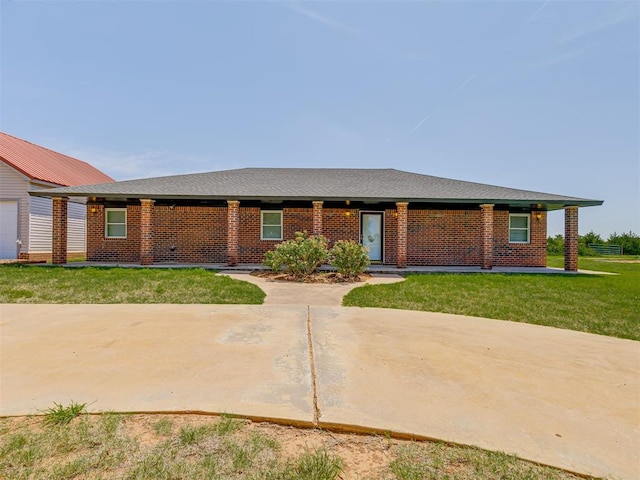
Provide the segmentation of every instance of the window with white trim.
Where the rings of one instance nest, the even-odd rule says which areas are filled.
[[[263,210],[261,213],[261,240],[282,240],[282,211]]]
[[[530,214],[509,214],[509,243],[529,243],[530,239]]]
[[[126,238],[127,224],[126,226],[127,212],[126,208],[107,208],[105,211],[105,238]]]

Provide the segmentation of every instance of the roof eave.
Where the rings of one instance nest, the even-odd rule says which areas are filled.
[[[571,206],[586,207],[603,205],[603,200],[579,199],[547,199],[543,200],[534,198],[528,199],[521,199],[435,198],[390,197],[386,198],[376,197],[330,196],[258,196],[214,195],[177,195],[132,193],[88,192],[58,192],[42,190],[29,192],[31,196],[54,197],[97,197],[118,200],[149,198],[159,200],[213,200],[264,201],[279,202],[290,200],[297,201],[336,201],[373,202],[441,203],[462,204],[485,204],[506,205],[516,207],[538,208],[542,210],[556,210]]]

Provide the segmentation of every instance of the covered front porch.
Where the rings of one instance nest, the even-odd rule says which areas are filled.
[[[395,264],[372,265],[371,271],[384,273],[425,272],[462,272],[489,271],[519,273],[553,273],[554,269],[548,269],[543,266],[531,267],[518,267],[496,266],[494,259],[496,246],[494,236],[494,204],[483,204],[479,206],[481,211],[481,230],[479,234],[481,249],[480,261],[475,265],[411,266],[408,261],[412,246],[408,244],[408,202],[396,202],[393,210],[395,246],[394,250]],[[155,265],[169,267],[196,265],[217,270],[233,268],[247,269],[246,264],[239,262],[239,241],[241,226],[239,211],[239,200],[227,200],[226,219],[226,263],[162,263],[154,262],[154,228],[153,224],[154,200],[149,198],[141,198],[139,202],[140,216],[139,239],[131,246],[137,251],[138,265],[147,266]],[[53,197],[53,217],[52,228],[53,264],[66,264],[68,260],[67,247],[67,197]],[[564,270],[571,272],[578,272],[578,206],[564,206],[565,218],[565,243]],[[313,234],[323,234],[323,201],[313,201]],[[129,266],[130,262],[91,262],[92,265],[112,265]]]

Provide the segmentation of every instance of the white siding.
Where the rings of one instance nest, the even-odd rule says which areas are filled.
[[[29,250],[30,253],[48,253],[52,251],[52,203],[51,199],[40,197],[30,197],[30,204],[29,229],[29,239],[30,237]]]
[[[18,227],[18,237],[22,242],[20,252],[28,252],[29,239],[28,235],[29,229],[29,209],[28,180],[14,169],[8,166],[2,161],[0,161],[0,200],[18,200],[18,214],[19,218]]]
[[[0,200],[17,201],[19,218],[18,227],[18,237],[21,241],[20,253],[50,253],[52,241],[52,201],[46,198],[29,196],[28,191],[50,188],[40,184],[31,183],[27,178],[0,160]],[[68,202],[68,252],[84,252],[86,248],[86,207],[82,199]]]
[[[81,203],[76,203],[69,200],[68,207],[68,252],[86,252],[86,205]]]
[[[52,250],[52,200],[48,198],[38,197],[31,197],[30,211],[30,253],[50,253]],[[86,248],[86,208],[85,204],[74,201],[68,201],[67,226],[67,248],[69,253],[74,252],[85,252]]]

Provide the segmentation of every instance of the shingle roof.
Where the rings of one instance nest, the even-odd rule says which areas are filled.
[[[37,180],[60,185],[71,186],[109,182],[114,182],[112,178],[85,162],[31,143],[4,133],[0,131],[0,159],[13,168],[33,180]]]
[[[391,169],[245,168],[241,169],[123,181],[113,183],[47,190],[46,195],[65,196],[90,196],[110,198],[234,199],[241,200],[312,200],[395,201],[453,203],[543,204],[550,208],[560,208],[567,205],[587,206],[600,205],[602,201],[508,188],[431,176]]]

